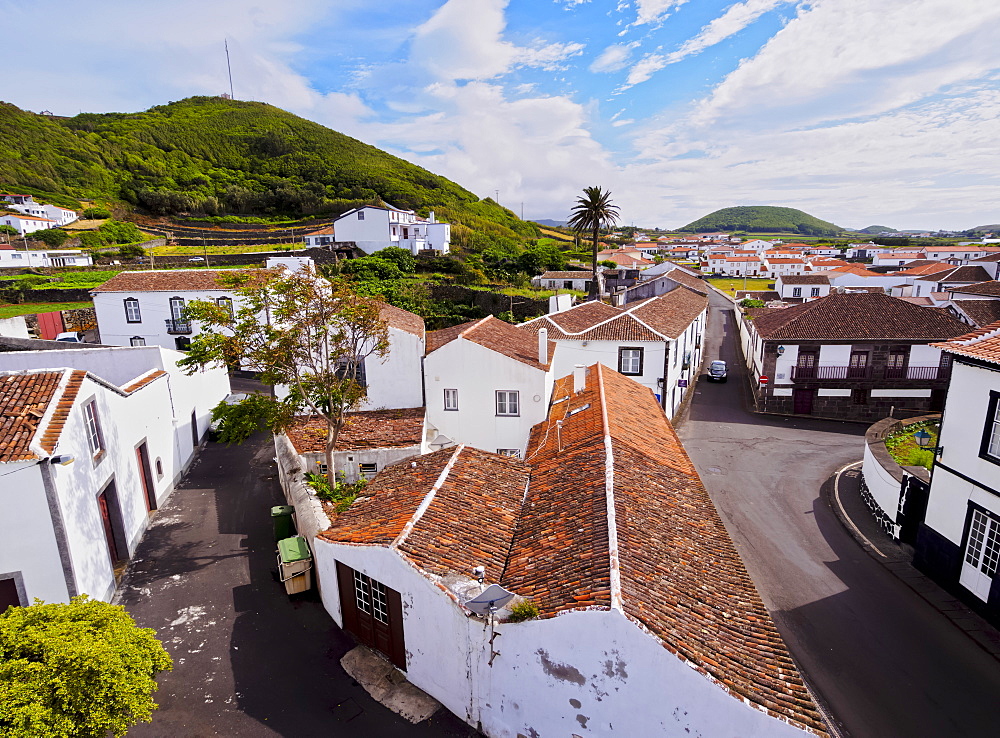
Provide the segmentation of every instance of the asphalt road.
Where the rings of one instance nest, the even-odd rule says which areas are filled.
[[[705,356],[708,361],[719,357],[729,364],[729,382],[709,383],[702,376],[687,414],[677,429],[791,652],[841,734],[855,738],[932,738],[997,735],[999,713],[1000,663],[868,555],[844,529],[819,491],[837,469],[862,457],[864,425],[828,421],[758,416],[744,410],[746,380],[736,340],[737,331],[731,303],[713,292]]]
[[[260,435],[235,448],[209,443],[167,505],[159,510],[128,571],[120,599],[140,625],[154,628],[173,658],[175,669],[160,676],[153,722],[133,727],[128,736],[183,738],[210,736],[419,736],[472,736],[478,734],[444,709],[416,727],[374,701],[339,665],[340,658],[356,643],[335,625],[315,595],[287,596],[270,571],[275,567],[275,547],[269,513],[271,505],[283,504],[269,436]]]

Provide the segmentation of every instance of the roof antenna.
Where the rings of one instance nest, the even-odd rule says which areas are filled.
[[[225,47],[225,51],[227,59],[227,67],[229,76],[230,86],[230,98],[234,99],[233,85],[231,69],[230,57],[228,49],[228,39],[224,40]]]

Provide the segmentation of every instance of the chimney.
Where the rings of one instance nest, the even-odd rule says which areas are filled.
[[[574,368],[573,376],[574,386],[574,393],[578,393],[584,390],[586,386],[586,366],[578,363]]]
[[[548,339],[547,337],[548,333],[547,328],[543,327],[538,331],[538,360],[540,364],[548,364]]]
[[[435,217],[435,213],[433,210],[429,211],[428,221],[431,223],[435,223],[436,222]]]

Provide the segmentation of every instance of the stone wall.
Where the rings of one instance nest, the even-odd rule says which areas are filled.
[[[535,299],[526,297],[505,295],[499,292],[477,290],[457,285],[430,285],[430,291],[432,299],[464,304],[479,308],[486,314],[496,315],[510,311],[516,320],[523,321],[547,313],[548,309],[548,299]]]

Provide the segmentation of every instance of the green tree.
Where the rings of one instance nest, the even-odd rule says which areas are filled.
[[[81,596],[66,604],[45,604],[39,601],[29,607],[10,607],[0,617],[0,734],[17,738],[103,738],[108,735],[124,736],[129,727],[139,722],[149,722],[157,706],[152,699],[157,674],[172,667],[172,661],[150,628],[138,628],[124,608]]]
[[[31,238],[42,242],[51,248],[59,248],[70,238],[69,234],[65,231],[58,229],[43,229],[32,233]]]
[[[599,266],[604,267],[608,269],[617,269],[618,267],[617,263],[612,260],[601,260],[598,264]]]
[[[588,299],[594,300],[599,297],[597,271],[599,230],[613,227],[618,222],[620,215],[618,207],[612,204],[609,191],[604,191],[598,186],[584,188],[584,195],[578,198],[567,224],[579,234],[590,233],[592,242],[592,279]]]
[[[0,234],[2,234],[6,237],[3,241],[9,241],[9,238],[15,236],[19,235],[18,230],[12,226],[10,226],[5,224],[0,226]]]
[[[295,272],[240,272],[219,277],[219,284],[235,293],[235,310],[209,301],[193,301],[187,305],[187,316],[205,326],[192,342],[188,354],[180,363],[191,374],[204,366],[221,363],[258,372],[263,383],[287,387],[288,395],[279,399],[255,395],[231,407],[221,403],[212,414],[220,424],[220,439],[239,443],[262,426],[279,433],[287,429],[297,415],[307,413],[320,417],[327,425],[325,452],[330,486],[335,484],[333,453],[348,412],[357,409],[367,397],[363,366],[368,358],[385,358],[389,349],[388,328],[380,316],[382,303],[377,299],[359,296],[346,282],[321,279],[306,269]]]
[[[112,215],[110,211],[104,208],[96,207],[92,207],[84,210],[81,216],[86,219],[106,219],[111,217]]]
[[[353,275],[360,280],[397,280],[403,278],[403,273],[395,262],[383,259],[376,255],[344,260],[340,265],[341,274]]]
[[[416,269],[416,260],[412,253],[408,250],[400,247],[391,246],[382,249],[374,253],[373,256],[395,263],[403,273],[408,274],[414,273]]]

